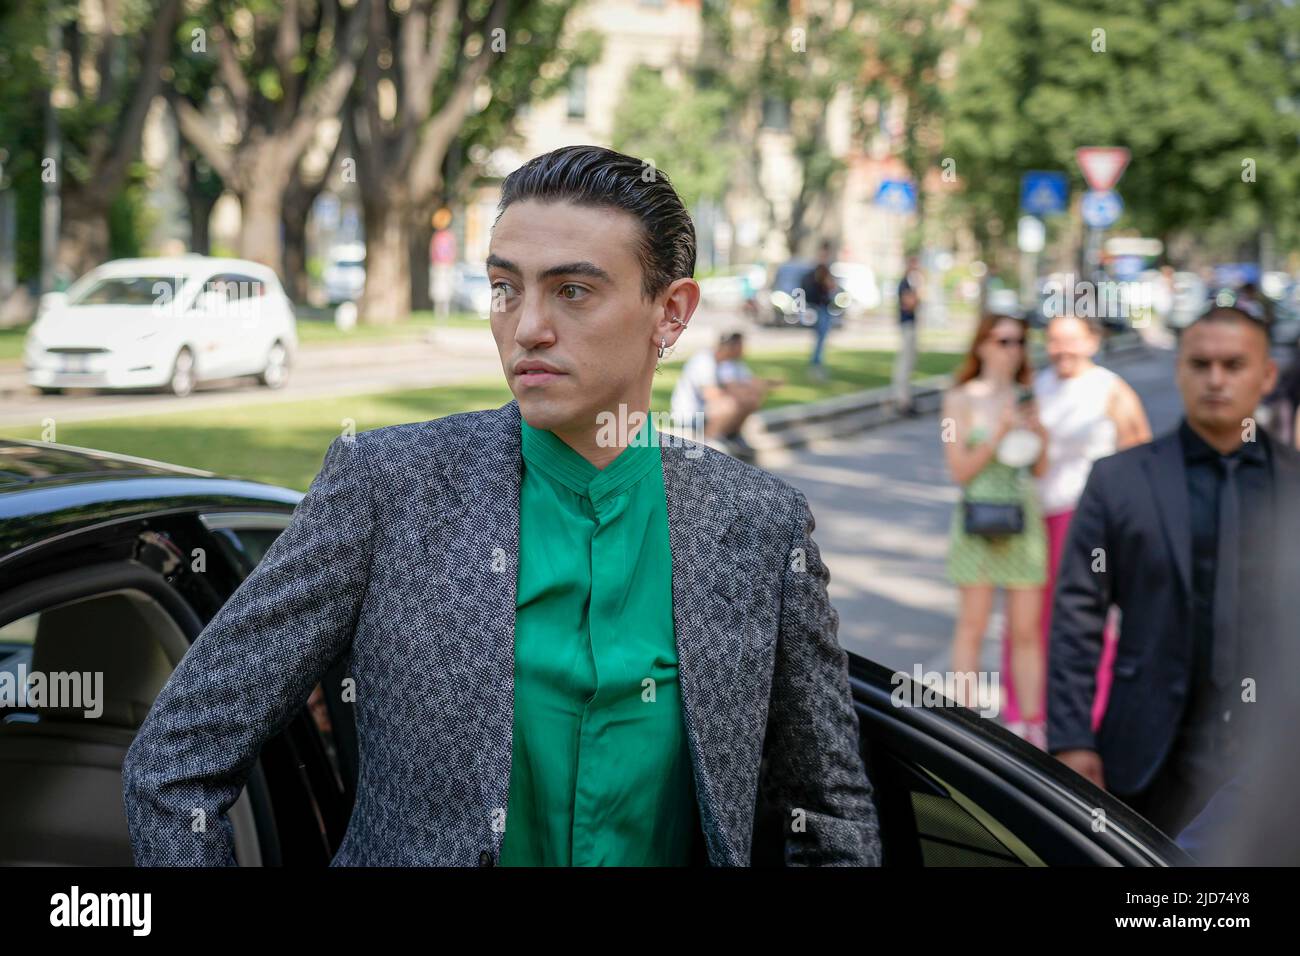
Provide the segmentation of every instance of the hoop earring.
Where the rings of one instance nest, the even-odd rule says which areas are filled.
[[[658,358],[661,359],[664,357],[666,345],[666,337],[661,337],[660,343],[658,349]]]

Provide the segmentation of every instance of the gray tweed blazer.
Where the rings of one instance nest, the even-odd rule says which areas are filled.
[[[521,463],[518,404],[336,437],[291,521],[252,573],[200,634],[159,695],[128,753],[123,772],[125,806],[137,865],[234,865],[229,809],[237,799],[264,742],[288,725],[332,663],[347,654],[355,684],[359,766],[355,807],[333,865],[479,865],[496,860],[503,835],[512,747],[513,663]],[[680,684],[703,839],[711,865],[749,865],[759,791],[783,817],[785,863],[792,865],[878,865],[879,839],[871,789],[859,753],[844,652],[837,642],[838,616],[826,596],[829,576],[811,536],[814,524],[805,496],[777,478],[709,448],[660,434],[673,563],[672,584]]]

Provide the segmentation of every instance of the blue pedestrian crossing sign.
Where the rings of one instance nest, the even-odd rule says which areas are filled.
[[[1120,196],[1113,190],[1098,191],[1090,190],[1084,194],[1081,205],[1081,212],[1084,223],[1089,227],[1095,229],[1105,229],[1116,223],[1123,211],[1124,207]]]
[[[916,208],[916,194],[914,185],[910,181],[902,180],[883,180],[879,185],[875,198],[875,203],[894,213],[905,214],[914,212]]]
[[[1041,217],[1065,212],[1068,206],[1068,182],[1066,174],[1058,172],[1030,171],[1023,174],[1021,178],[1020,204],[1022,211],[1029,215]]]

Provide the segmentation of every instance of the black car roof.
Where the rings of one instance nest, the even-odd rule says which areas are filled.
[[[60,444],[0,438],[0,494],[14,490],[14,485],[29,485],[34,482],[60,482],[104,480],[118,477],[148,475],[179,475],[211,477],[213,473],[130,456]]]
[[[293,508],[303,494],[286,488],[142,458],[60,444],[0,438],[0,556],[70,530],[144,514],[187,509],[229,510],[243,508],[285,511]]]

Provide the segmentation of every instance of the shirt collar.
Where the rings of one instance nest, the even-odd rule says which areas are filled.
[[[621,493],[636,484],[660,461],[660,450],[651,415],[647,412],[644,424],[632,435],[618,456],[603,469],[599,469],[552,432],[531,426],[520,416],[521,438],[521,454],[526,463],[577,494],[590,498],[594,503]]]
[[[1196,462],[1206,462],[1217,463],[1219,459],[1236,456],[1244,463],[1249,463],[1263,465],[1267,465],[1266,436],[1262,429],[1257,429],[1255,441],[1244,442],[1230,455],[1223,455],[1192,429],[1184,416],[1180,421],[1179,432],[1185,461],[1189,463]]]

